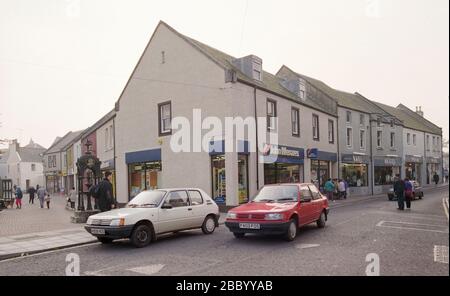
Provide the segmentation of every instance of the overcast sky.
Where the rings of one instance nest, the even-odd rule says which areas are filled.
[[[132,0],[0,0],[0,138],[18,138],[25,145],[31,138],[47,148],[57,136],[88,127],[113,108],[126,82],[159,20],[163,20],[180,32],[237,57],[254,54],[262,58],[264,69],[274,74],[284,64],[299,72],[319,79],[336,88],[351,92],[357,91],[369,98],[395,106],[402,103],[413,109],[417,106],[423,106],[426,117],[444,128],[444,137],[448,139],[449,99],[449,0],[443,0],[196,0],[164,1]]]

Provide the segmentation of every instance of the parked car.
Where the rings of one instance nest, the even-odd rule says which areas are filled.
[[[311,223],[316,223],[319,228],[325,227],[329,212],[329,207],[327,198],[321,194],[315,185],[311,184],[281,184],[277,185],[271,185],[263,187],[257,195],[251,202],[235,208],[229,211],[225,224],[228,229],[233,233],[236,238],[243,238],[247,233],[283,235],[287,241],[293,241],[296,237],[298,228]]]
[[[424,193],[422,188],[419,183],[420,182],[414,181],[409,181],[413,183],[413,200],[420,199],[421,199],[424,197]],[[389,201],[396,201],[397,199],[394,193],[394,189],[392,188],[391,188],[388,193],[388,197]]]
[[[124,208],[98,214],[89,217],[85,229],[103,243],[110,243],[116,239],[129,238],[132,244],[138,247],[143,247],[148,245],[152,241],[156,240],[157,236],[166,233],[176,232],[200,228],[206,234],[212,234],[218,226],[219,215],[219,209],[217,205],[202,189],[188,188],[182,189],[165,189],[142,192],[129,202]]]

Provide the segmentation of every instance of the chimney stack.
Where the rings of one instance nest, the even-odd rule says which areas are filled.
[[[424,112],[422,110],[422,106],[418,106],[417,108],[416,106],[416,113],[420,115],[422,117],[424,117]]]

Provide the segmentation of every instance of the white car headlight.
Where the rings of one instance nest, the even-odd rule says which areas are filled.
[[[121,218],[117,219],[112,219],[111,224],[110,222],[110,226],[124,226],[125,224],[125,218]]]
[[[92,223],[92,219],[89,217],[86,223],[87,225],[91,225]]]
[[[271,214],[266,214],[265,216],[265,220],[281,220],[283,219],[283,215],[279,213],[269,213]]]
[[[236,219],[237,218],[237,214],[235,213],[231,213],[230,211],[227,215],[227,219]]]

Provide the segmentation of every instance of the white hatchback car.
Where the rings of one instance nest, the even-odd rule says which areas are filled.
[[[182,189],[165,189],[141,192],[123,208],[97,214],[89,217],[85,229],[103,243],[110,243],[116,239],[129,238],[135,247],[143,247],[148,245],[152,241],[156,240],[157,236],[161,234],[201,228],[204,234],[212,234],[218,225],[220,213],[217,204],[202,189],[188,188]]]

